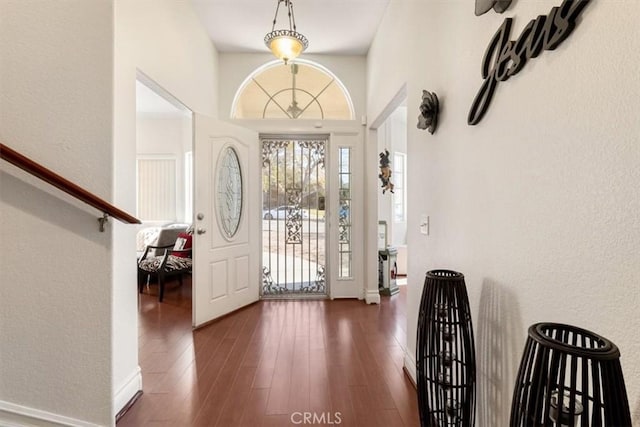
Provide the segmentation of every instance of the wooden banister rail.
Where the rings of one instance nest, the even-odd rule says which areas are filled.
[[[141,221],[107,202],[72,182],[30,159],[1,143],[0,144],[0,157],[4,160],[33,175],[63,191],[91,206],[103,212],[103,217],[98,219],[100,222],[100,231],[103,231],[103,226],[106,219],[110,216],[125,223],[134,224],[140,224]]]

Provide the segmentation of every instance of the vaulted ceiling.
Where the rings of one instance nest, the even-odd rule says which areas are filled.
[[[306,52],[316,54],[361,55],[366,54],[388,4],[390,0],[292,0],[293,8],[298,31],[308,38],[309,46]],[[191,0],[198,15],[217,48],[221,52],[268,52],[263,42],[264,35],[271,31],[276,8],[277,0]],[[281,5],[276,29],[288,28],[288,21]]]

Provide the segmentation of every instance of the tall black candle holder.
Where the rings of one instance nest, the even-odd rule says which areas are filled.
[[[527,426],[543,427],[578,426],[582,427],[595,426],[631,426],[630,410],[620,360],[620,352],[613,342],[592,332],[573,326],[551,323],[538,323],[530,326],[513,396],[510,423],[510,427]]]
[[[463,273],[446,270],[434,270],[426,273],[426,277],[422,295],[418,321],[416,358],[417,370],[417,382],[420,418],[422,427],[449,426],[469,427],[475,424],[475,387],[476,379],[475,348],[470,308]]]

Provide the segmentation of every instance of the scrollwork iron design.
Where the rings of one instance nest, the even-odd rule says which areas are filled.
[[[263,295],[276,294],[282,294],[287,293],[287,288],[276,284],[274,281],[269,268],[265,266],[263,268],[262,282],[263,280]]]
[[[303,141],[299,141],[298,143],[301,148],[309,149],[313,160],[318,165],[323,168],[325,167],[325,150],[326,140],[305,140]]]
[[[278,150],[287,148],[287,147],[291,141],[281,140],[266,140],[266,139],[262,141],[262,163],[265,168],[271,164],[271,160],[273,156]]]
[[[315,281],[307,285],[300,288],[300,292],[305,293],[316,293],[321,294],[325,293],[326,289],[326,281],[325,266],[319,265],[316,273],[316,277]]]
[[[302,221],[301,200],[302,190],[298,188],[291,188],[286,190],[286,193],[288,205],[285,218],[286,236],[285,243],[292,244],[301,244],[303,240],[302,235],[302,228],[303,226]]]

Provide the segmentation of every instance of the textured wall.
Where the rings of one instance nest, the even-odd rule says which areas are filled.
[[[115,0],[115,69],[114,92],[114,135],[115,201],[131,211],[135,211],[135,188],[136,130],[135,85],[137,72],[141,72],[192,110],[210,116],[217,116],[217,91],[218,85],[217,52],[194,12],[190,2],[169,0]],[[129,390],[130,380],[138,369],[137,350],[137,292],[135,286],[130,285],[136,281],[135,253],[135,227],[117,227],[114,236],[113,266],[114,284],[114,355],[113,359],[115,404],[116,410],[129,399],[119,396],[119,391]]]
[[[486,116],[475,128],[465,124],[470,105],[481,84],[480,65],[487,44],[507,16],[515,17],[510,40],[516,39],[524,26],[538,15],[547,13],[561,1],[516,2],[503,16],[491,12],[476,18],[468,1],[392,1],[368,58],[368,115],[375,118],[405,81],[408,89],[409,215],[408,227],[409,273],[408,354],[415,355],[415,327],[425,271],[443,267],[462,271],[466,277],[474,318],[478,366],[478,421],[481,426],[506,425],[516,371],[519,364],[528,325],[540,321],[564,322],[584,327],[611,339],[619,346],[635,423],[640,422],[640,342],[636,336],[640,325],[640,214],[640,123],[637,116],[640,109],[640,31],[635,18],[640,12],[640,1],[590,2],[573,34],[554,51],[545,51],[509,81],[500,84]],[[436,91],[441,101],[440,124],[435,136],[415,128],[422,89]],[[431,235],[425,236],[418,233],[422,213],[431,217]],[[401,42],[407,32],[412,43]],[[387,59],[392,48],[395,62]]]
[[[217,53],[187,2],[162,1],[114,1],[98,0],[90,2],[67,1],[63,4],[29,1],[3,1],[0,27],[2,140],[131,213],[135,211],[135,72],[142,71],[192,109],[212,116],[217,114]],[[137,300],[135,284],[135,228],[111,221],[108,233],[97,233],[97,213],[3,164],[2,174],[0,230],[3,246],[0,264],[2,276],[0,403],[46,411],[55,415],[109,426],[113,416],[140,386],[137,352]]]
[[[100,213],[3,162],[0,176],[0,403],[27,411],[34,408],[78,420],[106,425],[111,422],[111,304],[110,233],[99,233],[96,219]],[[0,141],[108,200],[112,198],[112,113],[113,51],[112,6],[110,0],[47,2],[25,0],[3,0],[0,4]]]

